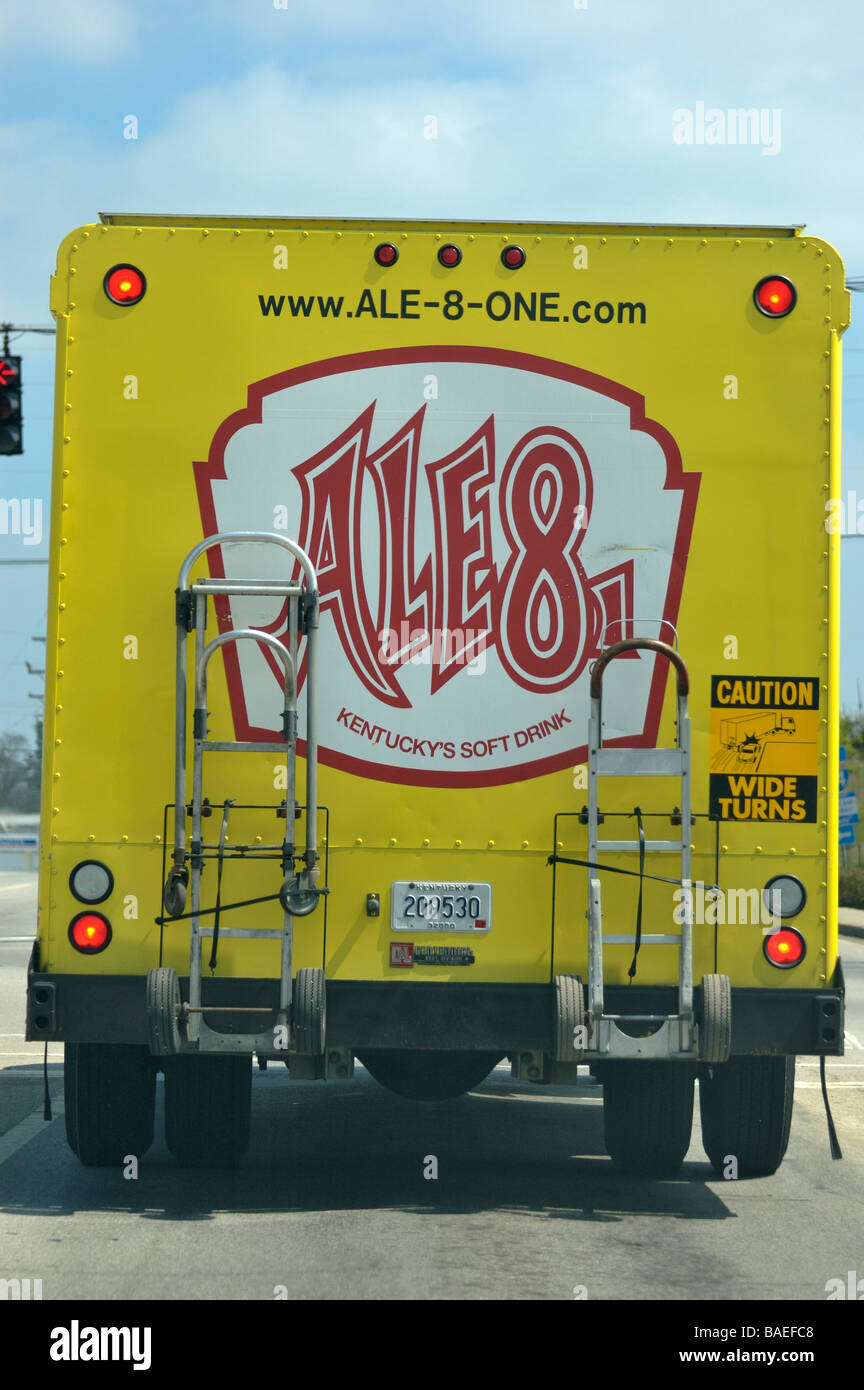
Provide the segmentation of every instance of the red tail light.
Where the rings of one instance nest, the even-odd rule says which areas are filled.
[[[754,301],[760,312],[769,317],[776,318],[782,317],[791,312],[797,301],[797,292],[792,282],[785,277],[775,276],[762,279],[754,289]]]
[[[777,968],[786,969],[794,967],[802,961],[806,953],[806,942],[802,934],[793,928],[785,927],[766,936],[763,942],[763,952],[767,960]]]
[[[451,244],[444,244],[438,251],[438,259],[441,264],[447,267],[457,266],[461,261],[462,257],[461,249],[458,246]]]
[[[397,247],[390,243],[382,243],[375,248],[374,255],[374,259],[380,266],[389,267],[397,261],[399,253]]]
[[[85,912],[77,915],[69,925],[69,939],[76,949],[86,954],[94,954],[100,952],[109,944],[112,934],[110,923],[101,913]]]
[[[519,268],[525,263],[526,257],[525,251],[519,246],[513,245],[505,248],[501,254],[501,261],[504,266],[511,269]]]
[[[103,285],[106,295],[113,303],[124,306],[135,304],[142,299],[146,291],[146,280],[142,272],[130,265],[117,265],[108,271],[104,278]]]

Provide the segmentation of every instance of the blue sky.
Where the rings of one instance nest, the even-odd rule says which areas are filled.
[[[800,224],[838,246],[850,276],[864,276],[860,151],[862,147],[860,11],[851,0],[814,4],[785,0],[733,0],[710,9],[681,0],[650,6],[642,0],[442,0],[422,5],[403,0],[191,0],[133,5],[127,0],[79,0],[78,4],[0,2],[0,51],[4,56],[0,121],[0,320],[48,325],[47,284],[62,235],[100,210],[554,219],[558,220]],[[30,639],[44,631],[44,565],[0,566],[0,729],[31,733],[39,681],[28,678],[24,661],[40,667],[43,648]],[[0,460],[0,496],[43,497],[46,516],[50,476],[52,344],[30,335],[15,345],[25,356],[25,456]],[[757,146],[679,145],[673,141],[673,113],[699,104],[723,109],[747,107],[781,112],[781,147],[772,155]],[[855,297],[859,321],[845,335],[845,487],[864,499],[864,295]],[[864,591],[863,537],[844,540],[842,702],[853,708],[864,685],[860,612]],[[0,558],[23,554],[20,538],[0,536]],[[423,121],[430,114],[438,120],[438,140],[423,139]],[[137,116],[139,139],[123,139],[123,121]],[[44,544],[25,549],[28,559],[45,554]]]

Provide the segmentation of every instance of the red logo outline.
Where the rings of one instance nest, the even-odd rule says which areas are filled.
[[[194,477],[205,536],[218,532],[213,483],[227,479],[224,453],[233,436],[248,425],[262,423],[264,398],[294,385],[348,372],[399,364],[437,361],[479,363],[533,372],[602,393],[630,409],[630,428],[654,439],[662,450],[667,465],[663,491],[680,491],[681,505],[662,619],[676,625],[691,541],[701,474],[684,472],[678,445],[666,427],[646,418],[644,397],[633,389],[589,371],[550,359],[507,349],[429,345],[419,347],[382,349],[323,359],[286,370],[249,385],[246,406],[224,419],[214,434],[206,461],[193,462]],[[404,785],[442,787],[485,787],[529,780],[586,762],[587,743],[535,761],[502,768],[461,772],[453,766],[437,770],[386,765],[329,749],[322,735],[319,747],[320,763],[367,778]],[[236,738],[245,741],[271,741],[274,731],[254,726],[249,719],[236,647],[231,643],[223,652]],[[666,664],[655,660],[642,733],[608,741],[608,746],[655,747],[668,671]],[[224,564],[219,548],[208,551],[211,577],[224,577]],[[231,625],[228,601],[216,599],[221,629]],[[298,752],[305,753],[304,740],[298,740]]]

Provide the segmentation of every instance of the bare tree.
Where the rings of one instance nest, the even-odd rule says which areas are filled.
[[[22,735],[9,732],[0,735],[0,806],[21,811],[32,811],[39,809],[40,765],[39,754]]]

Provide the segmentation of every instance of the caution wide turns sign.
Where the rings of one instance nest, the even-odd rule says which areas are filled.
[[[815,822],[817,818],[819,679],[810,677],[712,676],[711,681],[710,760],[710,815],[724,821],[766,821]]]

